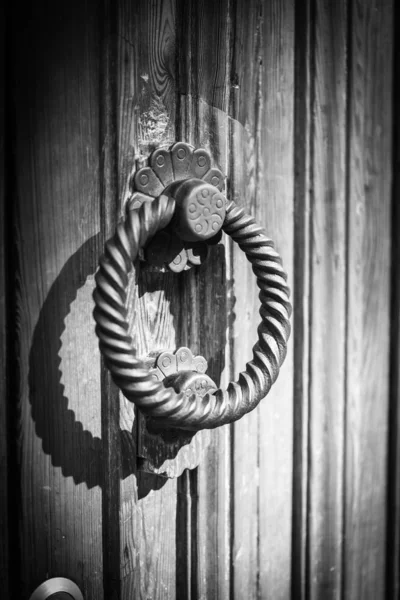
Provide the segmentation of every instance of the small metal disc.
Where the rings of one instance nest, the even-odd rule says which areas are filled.
[[[69,579],[62,577],[58,577],[49,579],[38,586],[28,600],[47,600],[56,593],[65,593],[71,596],[72,600],[84,600],[82,593],[76,584]]]

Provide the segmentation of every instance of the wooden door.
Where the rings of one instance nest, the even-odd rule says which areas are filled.
[[[398,99],[393,29],[398,13],[390,0],[307,0],[158,0],[49,3],[40,0],[28,7],[11,6],[7,22],[7,60],[1,62],[8,94],[1,110],[5,143],[1,147],[4,184],[1,188],[3,230],[0,277],[4,291],[0,315],[5,334],[1,337],[0,465],[2,481],[0,501],[2,598],[28,598],[38,584],[51,577],[67,577],[79,584],[85,600],[120,599],[378,599],[399,597],[399,487],[398,384],[399,294],[396,190],[397,126],[392,106]],[[137,160],[156,147],[182,140],[206,149],[227,176],[227,194],[264,225],[282,256],[292,290],[293,328],[286,361],[270,394],[255,411],[234,424],[212,431],[203,446],[199,466],[169,479],[142,471],[137,456],[137,414],[113,385],[100,357],[92,319],[94,275],[103,246],[122,217],[130,192],[129,182]],[[141,272],[130,288],[132,335],[141,355],[185,345],[208,359],[210,376],[221,386],[235,378],[251,354],[259,318],[256,282],[243,253],[225,238],[202,267],[179,275]]]

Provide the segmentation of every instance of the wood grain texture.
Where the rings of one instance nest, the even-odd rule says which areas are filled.
[[[261,166],[260,148],[261,75],[262,62],[261,55],[262,16],[260,5],[257,1],[246,4],[238,2],[234,16],[234,31],[231,79],[234,83],[231,94],[230,111],[231,115],[229,147],[229,197],[261,222],[260,172]],[[260,474],[259,451],[260,440],[259,419],[260,407],[233,424],[233,465],[232,469],[233,507],[232,523],[233,533],[232,564],[232,592],[235,598],[257,598],[259,594],[260,549],[259,544],[260,507],[259,502],[259,480]],[[259,303],[255,277],[244,253],[236,244],[232,244],[231,272],[232,286],[232,312],[230,360],[231,365],[230,376],[234,382],[252,355],[252,348],[257,338],[257,327],[259,323]]]
[[[100,422],[99,357],[91,314],[92,306],[93,275],[99,251],[97,236],[100,228],[98,174],[99,165],[98,62],[98,14],[94,6],[73,5],[52,7],[38,3],[30,11],[20,14],[14,30],[16,131],[16,204],[15,239],[18,251],[18,265],[16,286],[18,322],[14,323],[19,361],[20,388],[16,390],[14,400],[20,413],[18,445],[20,464],[21,508],[19,528],[20,541],[21,597],[28,597],[38,584],[51,576],[66,576],[76,581],[87,599],[103,599],[102,564],[101,459]]]
[[[310,99],[312,116],[311,129],[311,184],[310,188],[311,230],[310,299],[311,303],[310,342],[311,347],[309,405],[308,555],[307,598],[337,598],[342,585],[343,479],[344,457],[345,371],[346,329],[346,269],[347,247],[346,198],[347,53],[347,2],[321,2],[314,5],[311,26],[313,30],[313,88]]]
[[[120,562],[119,558],[120,542],[119,510],[120,502],[121,452],[119,391],[112,379],[102,357],[101,364],[101,419],[103,483],[102,494],[103,569],[103,592],[106,599],[120,600]],[[117,58],[117,6],[113,1],[105,0],[102,5],[100,55],[101,59],[100,76],[100,95],[99,99],[100,117],[100,199],[101,231],[103,243],[112,236],[116,228],[119,210],[118,161],[117,130],[117,104],[116,71],[115,67]]]
[[[191,519],[192,528],[190,532],[191,560],[191,598],[229,598],[231,561],[230,538],[231,527],[230,518],[231,486],[229,477],[231,472],[230,429],[228,425],[211,432],[211,443],[205,450],[198,468],[192,475],[191,504],[197,508],[196,515]],[[201,353],[208,357],[210,377],[219,385],[226,385],[225,377],[221,377],[224,367],[226,316],[227,311],[226,284],[226,274],[224,266],[225,250],[221,244],[211,250],[207,265],[202,266],[198,273],[187,274],[185,284],[185,297],[187,310],[191,307],[192,313],[188,312],[187,324],[182,333],[193,348],[198,348]],[[181,593],[180,598],[186,597]]]
[[[398,598],[400,593],[400,242],[398,234],[400,227],[400,125],[399,117],[400,101],[400,56],[399,47],[400,13],[398,4],[394,9],[394,50],[393,54],[394,64],[393,99],[393,172],[392,225],[391,282],[392,286],[391,303],[391,341],[390,374],[389,436],[388,485],[387,553],[387,563],[386,567],[387,583],[386,593],[388,598],[393,599]]]
[[[13,376],[19,432],[14,441],[19,462],[15,490],[21,485],[21,497],[13,509],[19,518],[20,573],[18,597],[26,597],[48,576],[67,576],[78,583],[86,599],[180,599],[397,598],[399,593],[399,391],[398,178],[391,206],[391,168],[398,169],[398,131],[395,137],[395,161],[391,154],[393,0],[348,0],[299,3],[294,0],[167,0],[106,2],[46,7],[41,3],[17,18],[15,34],[16,181],[15,216],[15,321],[11,325],[19,362]],[[124,213],[133,169],[153,148],[181,139],[206,148],[227,176],[227,193],[263,224],[281,254],[293,292],[293,332],[283,370],[267,399],[238,423],[210,432],[211,441],[198,468],[170,481],[138,470],[138,417],[132,405],[117,393],[100,361],[92,317],[93,276],[103,245]],[[182,275],[155,273],[140,267],[130,282],[127,302],[132,336],[140,355],[186,345],[209,360],[209,376],[225,388],[251,356],[259,320],[256,281],[242,252],[225,239],[211,251],[207,264]],[[2,393],[7,384],[0,378],[0,472],[7,470],[6,413]],[[6,487],[0,491],[0,526],[7,526]],[[5,278],[5,259],[0,239],[0,286]],[[0,300],[0,328],[11,314]],[[4,364],[5,338],[0,338],[0,373]]]
[[[152,3],[144,2],[121,2],[119,7],[118,102],[118,137],[121,215],[129,192],[129,178],[135,166],[134,157],[145,156],[158,145],[175,142],[175,3],[171,1]],[[121,482],[120,526],[121,530],[121,598],[175,598],[177,574],[176,552],[177,536],[176,512],[177,508],[177,479],[167,479],[139,471],[134,467]],[[138,268],[136,281],[132,278],[128,302],[131,313],[131,335],[140,356],[163,350],[173,350],[179,347],[178,333],[180,308],[179,279],[171,273],[157,274]],[[136,417],[131,404],[121,397],[121,428],[135,435],[127,447],[129,463],[133,466],[136,461]]]
[[[282,257],[284,267],[288,275],[288,285],[293,290],[295,278],[295,255],[297,251],[294,239],[294,121],[294,2],[290,0],[284,2],[272,1],[264,4],[262,33],[260,99],[262,103],[258,133],[259,155],[258,216]],[[259,508],[260,598],[290,598],[292,549],[293,428],[294,413],[293,396],[293,355],[294,341],[293,332],[288,345],[288,352],[278,378],[267,397],[260,403],[259,430]]]
[[[385,588],[387,479],[389,338],[391,200],[392,54],[393,3],[387,1],[355,2],[351,4],[350,107],[348,162],[349,173],[348,192],[349,245],[348,256],[348,303],[347,380],[345,485],[344,582],[343,594],[345,598],[384,598]]]
[[[228,112],[230,93],[230,63],[231,57],[230,38],[232,31],[230,2],[179,2],[179,119],[177,130],[181,138],[195,145],[209,150],[216,164],[227,174],[229,153],[228,138],[230,123]],[[232,493],[231,480],[231,428],[226,426],[211,432],[211,443],[192,480],[191,501],[197,508],[196,518],[192,519],[191,542],[191,576],[190,597],[181,593],[180,598],[230,598],[232,586],[231,537],[232,533],[231,512]],[[207,262],[197,272],[189,272],[185,277],[183,289],[182,341],[209,359],[209,374],[218,385],[226,386],[231,377],[229,362],[231,338],[232,300],[233,300],[229,265],[231,252],[228,243],[213,248]]]
[[[227,16],[228,3],[191,3],[179,3],[178,13],[179,57],[179,86],[177,131],[180,138],[184,139],[195,145],[207,148],[218,165],[226,172],[227,162],[227,130],[228,118],[225,110],[228,96],[226,31],[229,27]],[[208,597],[225,598],[229,596],[230,582],[230,439],[229,426],[211,432],[212,441],[196,472],[191,475],[191,499],[186,510],[186,522],[189,523],[189,506],[196,507],[196,512],[191,520],[190,542],[191,558],[187,567],[190,585],[187,589],[191,598],[204,598]],[[225,254],[224,246],[220,245],[212,250],[209,260],[197,272],[189,272],[184,278],[181,340],[209,359],[209,375],[218,383],[227,384],[221,377],[225,362],[225,332],[227,320]],[[217,55],[219,60],[205,63],[205,56]],[[183,589],[178,597],[186,598]]]

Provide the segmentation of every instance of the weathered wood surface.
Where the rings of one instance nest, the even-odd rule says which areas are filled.
[[[117,74],[115,68],[117,57],[117,6],[113,1],[105,0],[100,18],[100,57],[99,120],[100,154],[99,158],[100,226],[102,246],[113,234],[117,225],[119,208],[117,122]],[[119,511],[120,505],[120,481],[122,473],[121,456],[120,413],[119,390],[114,384],[102,358],[101,360],[100,390],[101,394],[102,477],[102,522],[103,564],[103,589],[104,597],[116,600],[120,599],[120,559],[119,555],[120,543]]]
[[[298,211],[301,230],[297,235],[296,253],[303,248],[301,261],[307,268],[299,276],[300,289],[295,296],[304,306],[295,308],[296,364],[304,368],[296,376],[302,407],[299,412],[300,422],[295,431],[295,450],[300,451],[295,463],[294,482],[294,502],[302,505],[301,514],[295,512],[292,593],[299,597],[384,597],[384,570],[386,539],[386,455],[388,440],[388,353],[390,205],[390,58],[386,70],[381,62],[384,56],[390,57],[390,36],[387,22],[392,8],[386,3],[374,8],[358,3],[311,3],[307,13],[299,11],[296,19],[298,80],[296,97],[297,191],[301,205]],[[378,346],[379,360],[372,358]],[[346,45],[351,30],[350,49]]]
[[[260,172],[263,168],[260,152],[260,116],[262,108],[261,93],[261,63],[259,56],[262,51],[262,16],[257,9],[257,3],[249,3],[246,7],[240,4],[232,16],[235,33],[233,44],[230,114],[232,118],[229,133],[229,196],[260,221]],[[258,532],[260,516],[263,510],[259,503],[259,479],[260,475],[259,452],[260,437],[259,436],[259,407],[232,426],[232,503],[233,507],[232,524],[233,536],[232,559],[232,592],[235,597],[258,598],[259,576],[260,565]],[[252,348],[257,338],[257,326],[259,322],[259,303],[255,277],[244,253],[236,244],[231,244],[231,293],[232,313],[230,333],[231,339],[230,356],[230,379],[236,381],[252,353]]]
[[[307,598],[337,598],[342,585],[343,484],[345,409],[346,295],[346,253],[347,249],[346,210],[346,144],[347,88],[346,70],[347,60],[347,8],[345,2],[330,3],[326,1],[315,5],[312,23],[314,41],[312,50],[313,78],[309,99],[310,105],[310,205],[311,213],[310,236],[310,350],[308,483],[308,549]]]
[[[18,19],[14,46],[16,82],[16,211],[15,215],[17,322],[13,324],[19,371],[18,407],[20,433],[13,447],[19,459],[21,576],[16,584],[19,596],[27,596],[46,576],[69,576],[79,584],[86,598],[219,598],[381,598],[398,596],[399,479],[391,474],[398,466],[398,285],[396,277],[397,246],[389,247],[397,232],[398,209],[391,224],[392,32],[393,3],[383,0],[299,3],[292,0],[122,2],[48,9],[37,5],[32,18]],[[136,156],[179,139],[207,148],[228,178],[227,193],[262,222],[282,256],[293,292],[293,332],[283,370],[266,401],[237,424],[211,432],[211,441],[198,468],[169,481],[137,469],[137,418],[133,406],[117,393],[100,361],[91,315],[93,276],[103,243],[123,215]],[[130,284],[131,332],[140,354],[187,345],[208,359],[210,376],[223,387],[238,375],[251,355],[259,319],[256,281],[242,252],[227,240],[213,249],[206,265],[180,276],[140,271]],[[389,391],[390,260],[393,264],[391,387]],[[5,403],[0,403],[0,428],[5,425]],[[0,461],[6,456],[5,436],[1,436]],[[5,260],[0,252],[0,281]],[[0,304],[0,324],[7,314]],[[0,507],[7,501],[3,486]]]
[[[172,144],[175,140],[175,67],[176,10],[174,1],[150,3],[144,1],[136,3],[121,2],[118,23],[118,137],[120,192],[120,215],[129,192],[129,179],[135,164],[134,156],[146,156],[159,144]],[[121,598],[175,598],[177,571],[176,551],[177,541],[177,480],[164,478],[136,470],[136,438],[125,449],[124,459],[135,465],[133,473],[129,472],[121,482],[120,528],[121,534],[120,574],[121,578]],[[136,280],[132,279],[128,303],[133,310],[131,328],[134,343],[141,357],[158,350],[174,350],[180,346],[178,335],[180,304],[179,279],[171,273],[153,274],[139,269]],[[141,416],[135,415],[131,404],[121,397],[121,428],[128,432],[136,431],[136,419]]]
[[[226,175],[228,169],[229,153],[228,146],[230,82],[229,62],[231,57],[231,49],[228,41],[232,27],[229,2],[182,3],[180,30],[182,46],[179,80],[180,134],[191,143],[209,150],[215,162]],[[231,428],[227,426],[211,432],[212,440],[205,456],[192,480],[192,501],[196,501],[197,511],[190,533],[192,553],[190,575],[190,597],[181,592],[179,598],[202,598],[213,597],[223,599],[230,597],[232,571],[231,508],[232,497],[231,468]],[[225,285],[229,278],[230,251],[227,244],[221,244],[212,249],[209,262],[202,267],[198,274],[188,273],[185,279],[186,289],[184,293],[183,334],[189,346],[193,347],[210,361],[209,373],[217,384],[226,385],[230,377],[229,358],[229,348],[231,309],[231,289]]]
[[[12,533],[20,538],[19,577],[13,578],[13,597],[27,598],[37,586],[48,577],[64,575],[76,581],[86,598],[103,599],[102,555],[100,381],[99,356],[92,318],[93,277],[99,252],[98,235],[100,228],[99,192],[99,132],[98,13],[96,7],[75,3],[52,7],[37,2],[31,13],[20,13],[15,23],[13,42],[16,119],[15,148],[16,219],[13,232],[17,250],[16,294],[18,319],[13,325],[19,364],[19,388],[14,390],[14,399],[19,411],[18,438],[14,440],[18,447],[20,486],[11,493],[20,494],[19,529]]]
[[[388,490],[388,514],[387,575],[387,595],[390,599],[398,598],[400,594],[400,240],[398,234],[400,227],[400,121],[398,117],[400,106],[400,57],[399,48],[400,16],[399,5],[394,8],[395,15],[394,24],[394,50],[393,57],[394,61],[393,100],[393,175],[394,179],[393,192],[392,221],[392,266],[391,321],[390,325],[391,349],[390,378],[389,435]]]
[[[260,70],[260,113],[258,127],[258,162],[259,178],[257,200],[257,218],[264,226],[282,257],[284,267],[288,275],[288,284],[292,291],[291,301],[294,302],[293,289],[295,285],[294,257],[296,252],[294,213],[294,118],[294,2],[290,0],[284,2],[274,1],[265,3],[263,13],[261,61]],[[293,424],[294,420],[293,375],[294,338],[292,333],[288,346],[287,355],[279,376],[270,393],[260,405],[259,418],[259,518],[258,532],[259,542],[259,598],[281,599],[290,597],[292,552]]]
[[[390,260],[392,169],[391,150],[392,112],[391,104],[392,82],[392,35],[393,3],[383,1],[353,2],[351,16],[351,51],[349,77],[350,101],[348,164],[349,173],[348,190],[348,305],[346,406],[344,552],[344,598],[382,598],[385,592],[387,479],[389,352],[390,326]]]

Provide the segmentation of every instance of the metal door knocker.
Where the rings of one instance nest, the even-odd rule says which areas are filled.
[[[272,242],[253,218],[222,194],[224,178],[220,170],[212,167],[210,155],[204,149],[195,149],[186,143],[178,142],[171,149],[161,148],[151,154],[148,165],[140,169],[134,175],[134,193],[127,207],[126,220],[117,227],[115,235],[107,243],[96,274],[95,305],[94,314],[100,349],[115,382],[126,397],[161,427],[170,427],[194,431],[214,428],[237,420],[255,408],[266,395],[276,379],[285,356],[290,330],[291,308],[286,274]],[[205,372],[207,364],[203,357],[194,357],[188,348],[160,355],[152,369],[139,359],[128,332],[127,311],[125,306],[128,277],[138,256],[164,268],[179,272],[201,262],[207,254],[207,243],[217,243],[222,231],[231,237],[245,253],[256,277],[259,289],[261,322],[258,328],[258,340],[253,349],[253,357],[236,382],[230,382],[226,390],[218,389]]]

